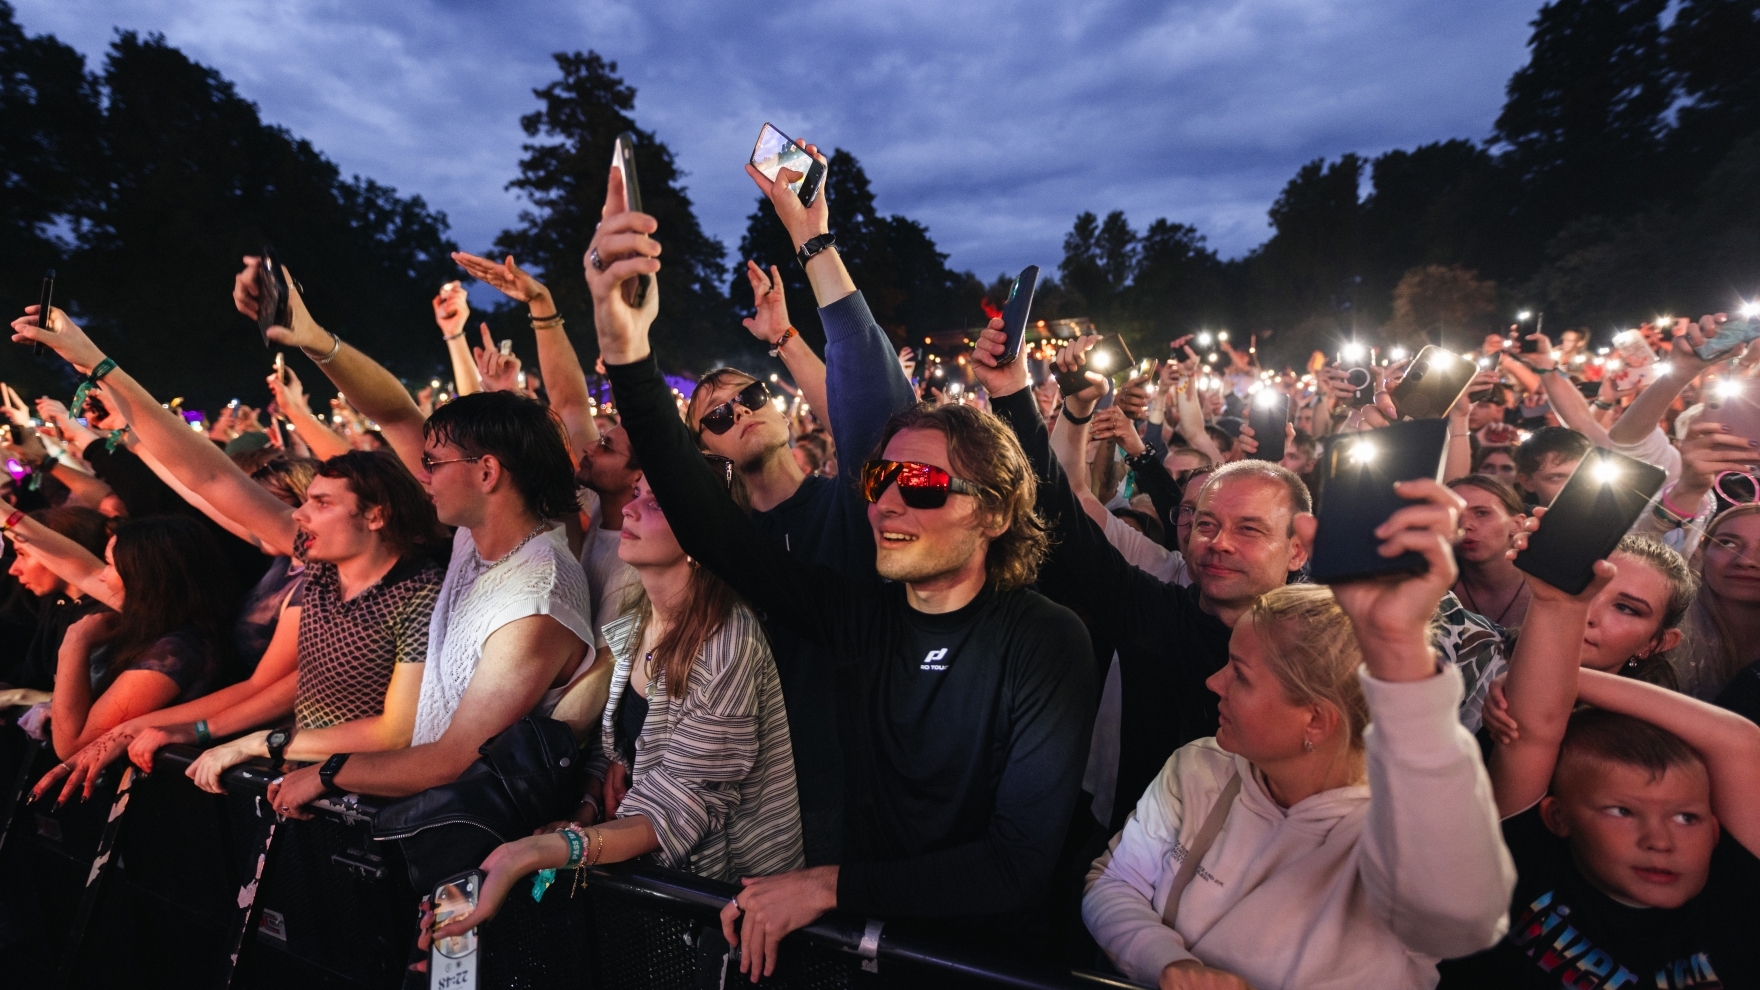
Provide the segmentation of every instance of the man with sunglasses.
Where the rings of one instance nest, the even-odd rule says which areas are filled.
[[[808,402],[833,430],[838,454],[837,479],[805,474],[789,446],[789,422],[773,400],[779,396],[760,377],[727,367],[704,376],[693,393],[687,411],[688,424],[701,450],[731,459],[749,491],[755,524],[772,542],[803,560],[851,576],[872,576],[875,550],[864,503],[853,484],[889,416],[914,404],[914,394],[889,343],[845,269],[835,246],[819,248],[803,261],[827,338],[823,364],[790,324],[779,271],[747,264],[756,310],[745,326],[784,361]],[[836,658],[823,645],[801,638],[785,627],[772,627],[773,649],[790,721],[808,865],[838,862],[842,832],[843,768],[836,716]],[[827,198],[821,194],[808,209],[784,183],[775,183],[748,168],[797,246],[824,243],[828,229]]]
[[[682,547],[768,616],[771,624],[825,647],[820,662],[836,665],[836,703],[845,771],[845,817],[840,861],[771,877],[751,879],[723,913],[724,935],[742,947],[742,968],[750,975],[773,972],[779,938],[834,908],[925,930],[1027,953],[1044,950],[1042,906],[1079,783],[1094,698],[1093,667],[1087,635],[1075,615],[1028,589],[1043,549],[1043,530],[1031,507],[1033,471],[1004,425],[975,407],[914,408],[891,418],[877,439],[880,457],[849,474],[861,479],[877,573],[855,576],[806,561],[771,540],[729,500],[693,445],[692,424],[681,423],[649,348],[647,330],[659,308],[653,292],[640,312],[628,308],[616,286],[627,277],[659,271],[654,218],[623,212],[620,198],[611,196],[593,245],[602,257],[619,259],[588,278],[608,377],[648,481],[664,507]]]

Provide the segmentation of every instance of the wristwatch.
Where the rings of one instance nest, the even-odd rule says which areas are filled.
[[[803,244],[797,252],[797,260],[803,269],[812,258],[826,249],[835,245],[836,241],[835,236],[829,232],[813,237]]]
[[[272,768],[278,771],[284,762],[285,749],[291,740],[294,731],[292,727],[279,727],[267,733],[266,744]]]
[[[325,794],[343,794],[346,790],[334,784],[334,778],[352,754],[348,753],[336,753],[329,757],[319,770],[319,777],[325,788]]]

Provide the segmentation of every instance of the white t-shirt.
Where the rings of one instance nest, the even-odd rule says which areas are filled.
[[[588,645],[596,639],[586,574],[568,549],[564,527],[555,526],[532,537],[495,562],[483,561],[467,528],[455,533],[450,561],[431,619],[428,649],[411,744],[418,745],[438,740],[445,733],[481,658],[483,645],[492,633],[511,622],[533,615],[551,615]],[[547,715],[561,695],[561,690],[551,689],[540,702],[535,713]],[[588,650],[579,667],[586,667],[593,653]],[[569,680],[579,676],[578,668]]]
[[[587,508],[588,522],[583,538],[580,564],[586,575],[594,608],[593,616],[596,629],[602,630],[603,626],[619,617],[625,600],[632,587],[639,585],[639,577],[634,569],[619,557],[620,531],[602,529],[602,501],[595,491],[581,489],[582,504]],[[607,645],[601,634],[595,645]]]

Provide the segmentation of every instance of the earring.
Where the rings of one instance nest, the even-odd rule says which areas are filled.
[[[1304,739],[1302,743],[1302,748],[1305,753],[1312,753],[1315,748],[1314,743],[1309,739]]]

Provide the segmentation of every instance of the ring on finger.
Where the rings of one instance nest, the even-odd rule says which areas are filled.
[[[589,262],[595,271],[604,272],[606,267],[596,247],[589,248]]]

